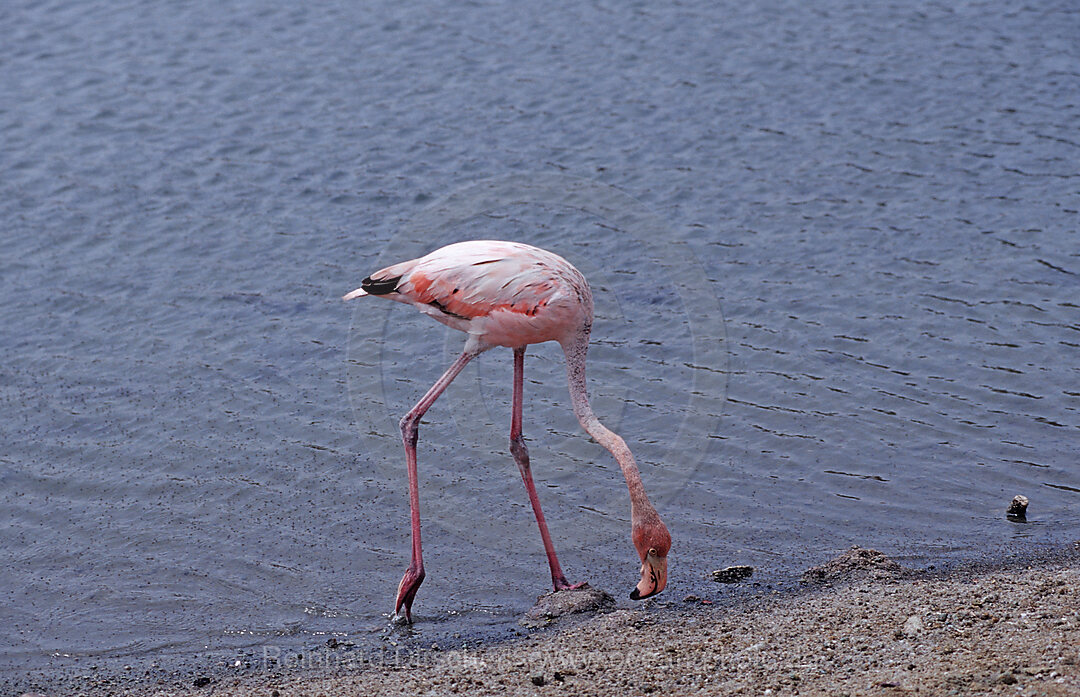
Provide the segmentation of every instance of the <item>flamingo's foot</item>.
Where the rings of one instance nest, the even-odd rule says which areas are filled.
[[[563,579],[558,580],[554,581],[553,585],[556,592],[560,591],[577,590],[590,587],[587,581],[572,584]]]
[[[402,623],[401,611],[404,606],[404,623],[412,624],[411,608],[417,591],[424,580],[425,574],[422,563],[415,565],[410,565],[406,571],[399,585],[394,614],[394,622]]]

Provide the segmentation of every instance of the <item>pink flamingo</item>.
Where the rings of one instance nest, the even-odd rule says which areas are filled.
[[[373,273],[343,300],[372,294],[412,305],[441,323],[469,334],[462,354],[399,422],[407,459],[411,516],[412,558],[398,588],[395,617],[404,605],[406,622],[412,623],[411,606],[425,575],[421,547],[416,450],[419,420],[472,358],[497,345],[514,350],[514,370],[510,449],[520,471],[541,533],[555,591],[575,589],[585,584],[570,584],[562,571],[550,537],[530,471],[529,456],[522,434],[523,372],[526,345],[557,340],[565,352],[572,408],[583,429],[613,455],[624,475],[630,494],[632,538],[641,560],[641,579],[629,597],[642,600],[661,592],[666,584],[670,534],[646,494],[634,457],[622,438],[602,425],[592,411],[586,393],[585,360],[593,318],[593,300],[587,281],[577,269],[559,255],[525,244],[500,241],[470,241],[447,245],[418,259],[402,262]]]

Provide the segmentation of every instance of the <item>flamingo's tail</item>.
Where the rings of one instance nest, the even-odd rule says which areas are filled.
[[[354,298],[369,295],[385,295],[396,291],[402,276],[398,275],[390,278],[374,278],[370,277],[366,278],[362,281],[361,287],[343,296],[343,300],[350,300]]]

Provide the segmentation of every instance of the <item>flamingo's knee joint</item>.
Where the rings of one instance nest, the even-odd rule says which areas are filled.
[[[412,418],[410,414],[406,414],[399,422],[399,426],[402,434],[402,439],[406,446],[416,446],[418,438],[418,419]]]
[[[519,435],[510,439],[510,449],[516,461],[523,461],[527,463],[529,455],[523,436]]]

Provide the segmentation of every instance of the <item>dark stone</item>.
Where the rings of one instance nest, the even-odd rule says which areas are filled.
[[[1012,519],[1021,520],[1026,520],[1026,511],[1029,502],[1026,496],[1020,495],[1016,495],[1012,500],[1009,507],[1006,512],[1007,516]]]
[[[712,576],[713,580],[722,583],[736,583],[750,577],[754,570],[752,566],[739,565],[737,566],[731,566],[724,569],[713,571]]]

